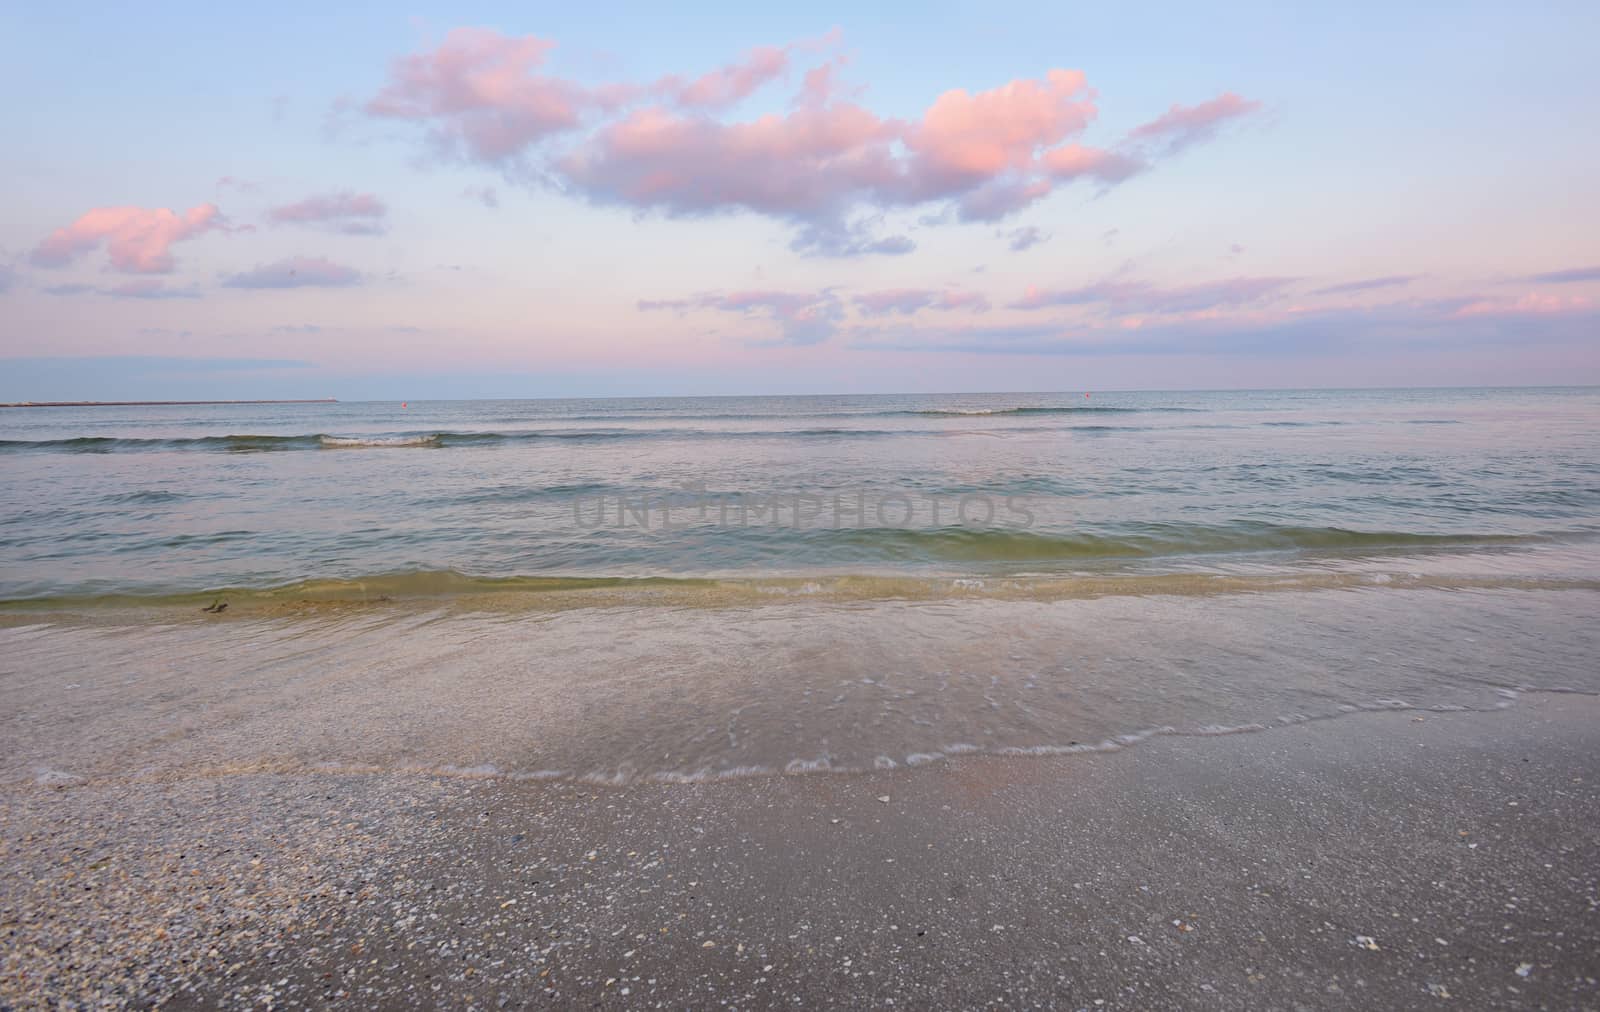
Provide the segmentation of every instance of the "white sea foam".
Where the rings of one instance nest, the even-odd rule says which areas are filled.
[[[441,438],[436,434],[421,435],[378,437],[342,437],[323,435],[318,438],[323,447],[339,449],[350,448],[419,447],[438,446]]]
[[[825,772],[834,770],[831,762],[826,756],[813,759],[805,759],[797,758],[788,762],[784,768],[784,772],[788,774],[803,774]]]

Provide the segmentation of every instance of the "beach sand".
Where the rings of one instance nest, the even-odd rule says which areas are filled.
[[[0,806],[4,853],[0,857],[0,1005],[19,1008],[111,1002],[176,1007],[693,1007],[1436,1008],[1596,1008],[1600,993],[1600,699],[1534,693],[1497,713],[1365,713],[1229,737],[1152,739],[1122,752],[1039,758],[970,757],[913,770],[618,788],[405,774],[261,774],[6,788]]]

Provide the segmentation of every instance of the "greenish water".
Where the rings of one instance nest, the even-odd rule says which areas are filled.
[[[1493,573],[1524,557],[1533,573],[1584,571],[1600,522],[1600,391],[1561,389],[967,395],[373,403],[0,410],[0,600],[195,593],[386,576],[391,592],[428,591],[508,578],[774,578],[823,574],[984,577],[1091,572],[1231,572],[1406,555],[1479,559]]]

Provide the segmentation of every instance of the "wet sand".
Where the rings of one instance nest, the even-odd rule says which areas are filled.
[[[914,770],[619,788],[398,774],[255,774],[61,787],[10,785],[1,799],[0,1006],[31,1007],[75,1001],[187,1007],[692,1007],[1435,1008],[1595,1008],[1600,994],[1600,700],[1540,693],[1496,713],[1374,713],[1210,739],[1157,738],[1121,752],[1045,758],[972,757]]]

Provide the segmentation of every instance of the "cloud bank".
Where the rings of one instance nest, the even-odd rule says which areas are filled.
[[[641,300],[636,304],[641,311],[672,310],[682,313],[693,309],[706,309],[737,314],[748,318],[769,319],[777,325],[780,336],[774,343],[802,346],[818,344],[832,336],[844,314],[839,299],[830,291],[807,293],[755,290],[704,294],[681,300]]]
[[[649,83],[584,84],[545,72],[555,42],[532,35],[515,37],[480,28],[457,28],[434,48],[395,60],[385,84],[362,107],[368,116],[417,124],[438,154],[491,167],[520,182],[551,186],[593,203],[682,217],[745,211],[794,226],[794,250],[823,257],[908,252],[915,246],[909,236],[874,236],[864,220],[891,210],[942,204],[956,221],[993,221],[1014,214],[1076,179],[1110,187],[1152,167],[1156,161],[1214,136],[1227,123],[1257,111],[1259,104],[1229,92],[1194,106],[1175,105],[1158,119],[1135,128],[1114,149],[1091,146],[1082,138],[1098,114],[1094,93],[1081,70],[1051,69],[1038,78],[1019,78],[986,90],[946,89],[913,119],[885,116],[843,96],[834,77],[843,61],[837,57],[808,70],[790,109],[742,119],[723,114],[790,71],[794,54],[816,44],[756,47],[736,62],[693,78],[671,75]]]
[[[273,207],[267,211],[266,219],[276,224],[306,224],[326,227],[343,234],[358,235],[378,235],[386,231],[387,206],[373,194],[360,194],[347,190],[321,195],[313,195],[295,203]]]
[[[272,263],[259,265],[251,270],[229,276],[221,283],[226,287],[249,289],[284,289],[304,287],[345,287],[360,283],[361,274],[352,268],[334,263],[324,258],[296,256]]]

